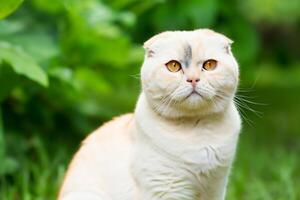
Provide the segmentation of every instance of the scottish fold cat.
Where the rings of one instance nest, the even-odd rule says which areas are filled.
[[[142,91],[133,114],[127,114],[116,118],[102,126],[87,137],[73,159],[66,174],[59,196],[59,200],[224,200],[228,178],[235,153],[241,125],[240,117],[233,100],[238,85],[239,75],[238,65],[230,49],[232,41],[223,35],[207,29],[199,29],[192,31],[176,31],[164,32],[154,36],[144,43],[145,57],[141,70]]]

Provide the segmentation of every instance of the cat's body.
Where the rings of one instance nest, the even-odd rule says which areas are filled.
[[[156,36],[145,43],[147,53],[142,70],[143,91],[140,97],[134,114],[127,114],[109,122],[93,133],[84,141],[82,146],[75,156],[68,170],[59,198],[63,200],[178,200],[224,200],[227,181],[231,164],[234,158],[241,122],[233,101],[233,96],[237,85],[238,75],[237,65],[231,53],[218,47],[215,52],[209,49],[207,55],[203,54],[199,62],[212,57],[218,61],[221,68],[214,72],[199,70],[192,58],[199,50],[200,54],[202,49],[191,42],[197,38],[202,46],[206,44],[200,38],[211,40],[220,37],[220,44],[227,48],[228,39],[209,30],[200,30],[192,32],[169,32]],[[182,75],[180,71],[171,72],[165,71],[160,63],[165,63],[169,60],[179,59],[181,54],[185,55],[183,59],[188,57],[192,60],[183,61],[190,67],[182,65]],[[167,42],[170,37],[174,39],[174,34],[178,39],[186,38],[184,48],[189,50],[176,55],[176,52],[180,52],[181,45],[171,47],[175,51],[164,49],[156,43],[168,46]],[[200,77],[198,84],[185,77],[191,75],[195,79],[195,74]],[[168,97],[174,99],[174,103],[163,100]],[[155,54],[160,51],[163,56],[155,58]],[[210,77],[222,79],[214,83]],[[171,58],[164,58],[166,53],[171,54]],[[187,39],[185,34],[190,34],[191,38]],[[220,55],[226,58],[222,60],[219,59]],[[206,78],[204,73],[210,73]],[[186,44],[192,46],[187,48]]]

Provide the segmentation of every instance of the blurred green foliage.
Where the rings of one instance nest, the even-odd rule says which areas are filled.
[[[239,156],[246,164],[249,149],[256,145],[256,139],[269,142],[270,130],[285,133],[270,136],[281,146],[284,157],[286,147],[292,148],[294,152],[286,163],[293,162],[294,170],[300,170],[294,161],[300,145],[290,139],[297,137],[300,127],[298,123],[300,110],[295,93],[299,93],[300,83],[300,39],[300,0],[285,1],[277,0],[230,0],[226,1],[216,0],[101,0],[29,0],[22,2],[22,0],[0,0],[0,20],[0,38],[0,177],[0,199],[53,199],[69,157],[82,137],[106,120],[113,116],[133,110],[140,89],[139,82],[139,69],[143,59],[142,43],[154,34],[167,30],[210,28],[225,34],[234,40],[233,50],[241,66],[241,95],[254,97],[255,92],[243,94],[245,87],[260,91],[260,101],[272,104],[270,106],[250,108],[266,111],[265,118],[259,119],[243,110],[247,122],[254,119],[255,129],[245,123],[245,131],[259,134],[250,137],[248,142],[242,139],[243,147]],[[242,165],[233,178],[233,186],[230,190],[230,199],[273,199],[277,187],[261,187],[266,183],[254,180],[253,190],[261,191],[253,194],[251,187],[246,189],[241,182],[246,181],[249,172],[246,165]],[[295,174],[291,173],[280,178],[278,185],[290,184],[290,190],[300,183],[291,180]],[[300,194],[289,190],[282,195],[282,199],[297,199]],[[253,166],[254,176],[264,173],[261,165]],[[268,158],[269,149],[265,148],[258,162]],[[253,100],[243,99],[244,108],[248,109]],[[244,194],[261,195],[256,197],[242,198]],[[283,101],[273,102],[277,97]],[[285,166],[285,159],[280,160]],[[264,148],[264,142],[260,145]]]
[[[4,0],[0,0],[0,6],[1,4],[0,11],[0,19],[2,19],[9,15],[10,14],[15,10],[17,9],[19,5],[24,1],[22,0],[11,0],[8,2]]]

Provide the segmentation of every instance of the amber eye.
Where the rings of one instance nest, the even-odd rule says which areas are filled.
[[[181,65],[178,61],[174,60],[173,60],[169,61],[169,62],[165,64],[167,68],[170,72],[179,72],[177,71],[181,70]]]
[[[206,61],[203,63],[203,68],[208,71],[210,71],[214,70],[217,66],[217,61],[212,59],[210,59]]]

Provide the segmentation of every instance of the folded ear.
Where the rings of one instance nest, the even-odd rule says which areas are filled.
[[[225,42],[225,47],[226,53],[230,54],[231,52],[231,47],[233,43],[233,42],[234,41],[229,38],[221,34],[219,34],[225,38],[223,39],[227,42]]]
[[[224,47],[227,54],[230,54],[231,52],[231,46],[233,43],[233,41],[231,40],[229,41],[228,42],[225,46],[226,47]]]
[[[233,43],[233,41],[231,39],[224,35],[220,33],[218,33],[210,29],[201,29],[197,30],[209,36],[212,36],[218,38],[224,45],[224,47],[227,53],[230,53],[231,51],[231,46]]]
[[[165,31],[167,32],[163,32],[156,35],[152,37],[145,42],[143,46],[146,52],[146,56],[148,57],[152,57],[155,53],[153,48],[152,48],[155,43],[159,42],[159,41],[164,39],[170,37],[170,36],[172,32],[173,31]]]
[[[219,33],[220,37],[223,37],[225,42],[228,46],[231,46],[233,44],[233,40],[232,40],[226,36],[222,34]]]
[[[231,52],[231,45],[233,44],[233,40],[232,40],[226,36],[222,34],[218,33],[216,33],[219,38],[223,41],[224,41],[224,46],[226,53],[230,54]]]

